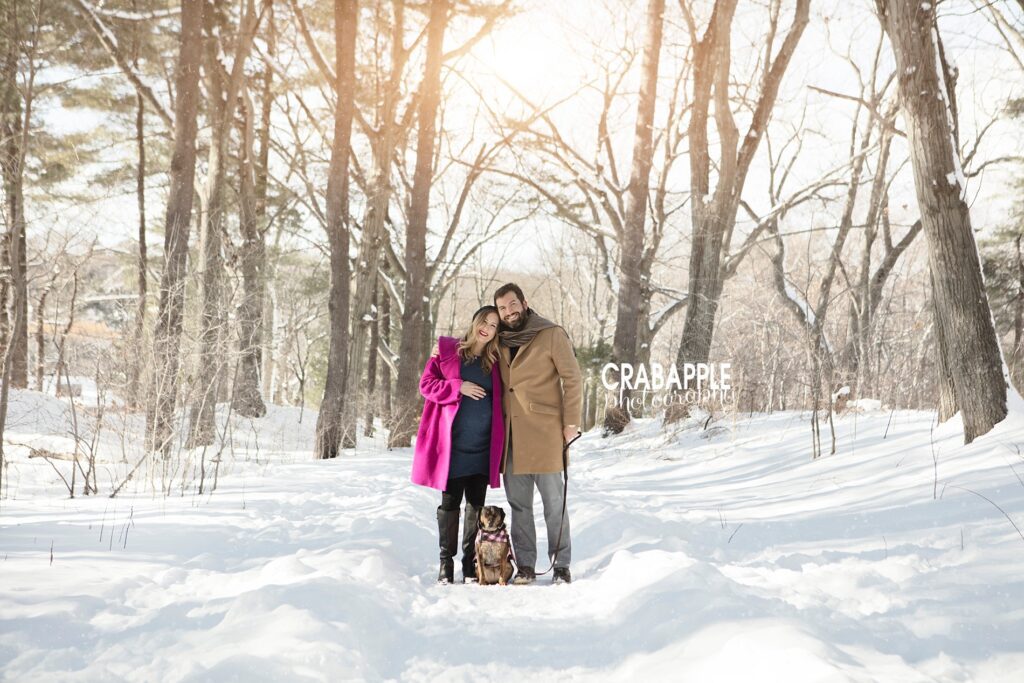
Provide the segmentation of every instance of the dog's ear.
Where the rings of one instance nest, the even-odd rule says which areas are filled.
[[[503,508],[497,507],[498,524],[499,526],[504,523],[505,519],[505,513]]]

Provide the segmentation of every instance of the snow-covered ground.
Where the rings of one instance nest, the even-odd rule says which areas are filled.
[[[262,420],[231,419],[215,493],[197,494],[199,453],[179,468],[142,467],[115,499],[107,495],[135,463],[140,419],[111,410],[95,440],[95,413],[29,392],[16,392],[6,447],[10,461],[0,513],[0,679],[11,681],[265,681],[409,680],[964,681],[1020,681],[1024,663],[1024,538],[1014,525],[1024,529],[1024,419],[1017,415],[965,448],[954,423],[933,428],[933,414],[913,412],[851,414],[837,419],[837,453],[812,462],[808,414],[756,415],[667,434],[653,421],[641,421],[613,440],[589,433],[574,448],[570,485],[574,583],[562,586],[494,587],[436,585],[436,493],[408,484],[410,450],[386,451],[379,440],[364,443],[354,455],[323,462],[309,460],[315,414],[277,406]],[[70,461],[29,456],[29,448],[73,453],[76,431],[83,451],[97,452],[99,496],[69,498],[57,470],[68,476]],[[492,490],[488,502],[506,505],[502,490]]]

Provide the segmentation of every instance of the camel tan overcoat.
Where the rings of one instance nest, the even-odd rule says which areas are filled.
[[[500,368],[503,387],[503,404],[506,434],[501,471],[507,473],[507,454],[512,445],[512,474],[536,474],[562,471],[563,426],[581,425],[582,403],[582,374],[567,333],[560,326],[540,330],[531,341],[520,348],[513,361],[508,347],[500,346]]]

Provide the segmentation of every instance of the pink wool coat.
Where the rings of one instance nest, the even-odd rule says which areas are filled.
[[[475,400],[461,395],[461,362],[457,352],[458,338],[441,336],[438,340],[439,355],[429,358],[420,380],[420,392],[425,399],[423,411],[415,444],[411,478],[413,483],[445,491],[450,464],[452,426],[462,400]],[[492,410],[489,481],[492,488],[500,487],[500,466],[504,445],[504,422],[502,408],[502,387],[499,363],[495,362],[491,369],[492,387]]]

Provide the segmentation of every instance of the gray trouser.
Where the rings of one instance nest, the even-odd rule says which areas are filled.
[[[555,557],[554,566],[560,568],[569,568],[571,557],[570,527],[567,508],[563,519],[561,514],[563,506],[563,479],[561,473],[529,474],[512,474],[512,449],[510,445],[507,455],[507,466],[504,478],[504,486],[511,510],[511,538],[516,561],[519,567],[536,569],[537,543],[533,506],[535,485],[539,491],[542,500],[548,540],[548,557]],[[561,527],[561,545],[556,547]]]

